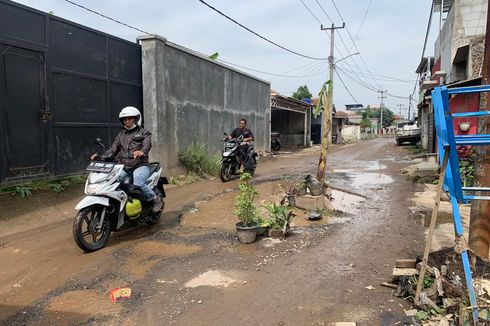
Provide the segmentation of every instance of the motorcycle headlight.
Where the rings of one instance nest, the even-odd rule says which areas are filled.
[[[97,192],[101,186],[101,184],[99,183],[91,183],[93,184],[88,184],[86,187],[86,193],[89,194],[93,194],[97,193]]]
[[[97,193],[100,188],[107,182],[113,178],[118,172],[118,170],[117,169],[113,169],[109,174],[105,173],[91,173],[88,178],[88,183],[86,187],[86,193],[92,194]]]

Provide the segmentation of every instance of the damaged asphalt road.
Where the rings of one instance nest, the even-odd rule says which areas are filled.
[[[78,186],[75,195],[63,194],[65,201],[27,212],[16,211],[18,224],[11,219],[0,221],[0,257],[3,266],[0,272],[0,319],[2,324],[59,325],[141,324],[146,325],[327,325],[333,322],[355,322],[359,325],[391,325],[405,322],[403,308],[408,309],[407,303],[393,296],[392,289],[380,287],[380,283],[390,279],[395,259],[414,257],[423,251],[423,226],[416,222],[409,209],[415,186],[398,172],[409,163],[405,149],[395,146],[394,140],[381,138],[333,148],[329,161],[328,179],[333,189],[334,204],[338,210],[320,221],[308,222],[299,217],[293,222],[292,235],[285,240],[263,237],[251,245],[240,245],[235,237],[234,225],[237,219],[232,214],[233,199],[236,194],[236,181],[224,184],[216,180],[169,188],[165,215],[159,225],[114,234],[106,248],[91,254],[82,254],[71,238],[71,218],[74,214],[73,207],[82,194]],[[279,183],[299,180],[306,173],[315,173],[319,155],[319,147],[284,155],[259,163],[256,178],[262,201],[267,199]],[[110,289],[128,286],[132,291],[131,298],[114,303],[110,298]],[[12,202],[0,204],[5,209]]]

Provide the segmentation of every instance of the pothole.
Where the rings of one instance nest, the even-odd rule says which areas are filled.
[[[241,281],[236,276],[232,275],[233,273],[228,272],[224,272],[217,270],[212,270],[201,274],[195,278],[189,281],[184,285],[187,287],[194,288],[202,286],[221,287],[226,288]]]
[[[122,310],[122,306],[111,301],[109,293],[99,294],[94,290],[82,290],[80,291],[73,291],[65,293],[60,296],[53,298],[50,302],[49,306],[44,310],[43,314],[56,319],[58,324],[63,324],[64,319],[69,320],[72,325],[75,321],[82,322],[90,316],[99,315],[113,315],[117,314]]]
[[[332,189],[332,199],[331,203],[336,211],[340,211],[346,213],[351,213],[355,212],[358,208],[360,203],[361,203],[365,200],[363,197],[351,194],[338,190]]]
[[[351,186],[355,188],[361,188],[364,186],[376,186],[380,185],[389,184],[393,182],[393,178],[391,176],[379,173],[354,173],[348,175],[351,181]]]
[[[127,261],[124,263],[125,269],[128,272],[134,277],[138,279],[144,277],[145,274],[160,261],[165,258],[190,255],[201,250],[202,248],[196,245],[171,244],[155,241],[144,241],[135,245],[131,252],[127,257]]]

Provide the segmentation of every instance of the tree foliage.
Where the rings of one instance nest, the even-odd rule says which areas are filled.
[[[307,86],[305,85],[298,87],[298,90],[292,94],[292,97],[297,99],[302,100],[306,98],[311,98],[312,96],[312,95]]]
[[[368,120],[371,118],[375,118],[380,119],[381,112],[382,111],[378,109],[374,109],[369,106],[367,106],[367,108],[363,111],[362,112],[363,122],[364,120]],[[390,109],[383,107],[383,127],[387,127],[391,126],[391,125],[394,120],[394,114]]]

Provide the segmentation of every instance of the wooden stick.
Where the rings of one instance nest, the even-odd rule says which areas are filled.
[[[433,208],[427,241],[425,246],[424,255],[423,259],[421,263],[421,269],[419,275],[416,291],[415,300],[415,304],[420,304],[420,295],[422,288],[426,270],[427,266],[428,258],[432,242],[432,240],[439,210],[440,198],[443,190],[444,182],[448,160],[449,154],[449,149],[446,149],[444,155],[441,171],[439,178],[439,182],[436,196]]]
[[[397,285],[385,282],[384,282],[380,284],[382,286],[394,289],[397,289]]]

